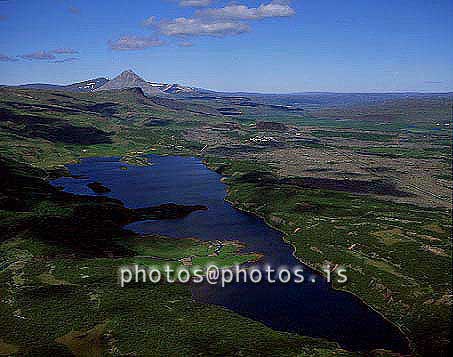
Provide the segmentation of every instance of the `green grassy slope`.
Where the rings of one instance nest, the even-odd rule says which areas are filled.
[[[186,153],[194,149],[200,149],[199,145],[182,140],[180,134],[183,129],[200,122],[218,120],[213,109],[205,106],[180,103],[172,100],[144,97],[140,91],[135,89],[121,91],[90,93],[70,93],[66,92],[0,88],[0,155],[12,158],[19,158],[40,167],[48,168],[70,162],[81,157],[94,156],[122,155],[139,151],[163,153],[168,151]]]
[[[228,199],[238,207],[255,213],[265,218],[268,223],[285,232],[286,238],[296,249],[296,255],[304,262],[320,271],[328,261],[332,267],[339,263],[348,270],[348,283],[338,287],[354,293],[399,326],[411,339],[415,351],[421,355],[445,355],[449,341],[451,306],[452,255],[451,242],[451,211],[431,209],[382,201],[365,196],[333,191],[301,188],[295,185],[279,183],[265,167],[250,163],[213,159],[207,161],[210,167],[227,176],[226,182],[229,186]]]

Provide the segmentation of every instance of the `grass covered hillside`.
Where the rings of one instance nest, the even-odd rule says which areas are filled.
[[[49,167],[66,163],[85,156],[120,155],[143,150],[157,152],[176,151],[187,152],[198,146],[181,139],[180,133],[183,129],[208,120],[215,120],[216,110],[206,106],[191,104],[164,98],[146,98],[139,89],[129,89],[121,91],[88,93],[75,93],[59,91],[48,91],[21,89],[0,88],[0,152],[3,156],[21,159],[40,167]]]
[[[442,209],[431,209],[379,200],[371,197],[328,189],[310,188],[310,181],[305,185],[303,180],[283,180],[276,177],[270,167],[252,163],[211,158],[207,162],[209,166],[227,177],[226,183],[229,187],[228,200],[238,207],[257,214],[262,217],[271,225],[285,232],[285,239],[295,247],[297,258],[320,271],[327,262],[333,267],[339,264],[348,270],[348,282],[340,287],[355,294],[400,327],[410,338],[414,352],[423,356],[446,355],[448,349],[450,328],[452,263],[451,230],[451,211]]]

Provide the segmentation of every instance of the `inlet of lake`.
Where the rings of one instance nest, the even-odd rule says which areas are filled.
[[[85,195],[96,195],[86,184],[97,181],[112,190],[107,196],[121,200],[127,207],[136,208],[172,203],[184,205],[205,205],[209,210],[193,212],[183,219],[142,221],[130,224],[126,228],[141,234],[157,234],[175,238],[195,237],[204,240],[237,240],[246,244],[245,252],[258,252],[265,255],[260,264],[268,264],[276,268],[283,266],[290,268],[301,264],[293,255],[293,248],[284,242],[282,233],[271,228],[260,218],[238,210],[225,201],[227,186],[220,181],[221,176],[207,168],[198,158],[149,155],[152,166],[136,166],[124,164],[117,158],[94,158],[84,159],[78,164],[67,165],[74,178],[64,177],[51,181],[53,185],[63,187],[66,192]],[[358,351],[368,351],[379,348],[383,348],[402,353],[408,353],[408,342],[398,329],[351,294],[333,289],[321,275],[304,266],[304,275],[316,278],[316,282],[292,283],[234,283],[222,288],[218,285],[194,284],[191,290],[196,301],[223,306],[237,313],[261,322],[275,330],[292,332],[307,336],[324,338],[337,342],[346,349]]]

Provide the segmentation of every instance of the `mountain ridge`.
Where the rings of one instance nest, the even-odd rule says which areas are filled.
[[[131,88],[139,88],[147,95],[173,95],[178,94],[195,95],[200,93],[209,92],[204,90],[173,83],[174,84],[147,81],[138,75],[133,70],[129,69],[124,71],[112,79],[108,79],[107,77],[100,77],[66,85],[51,84],[43,83],[32,83],[14,86],[10,86],[12,87],[43,90],[58,90],[76,92],[91,92],[107,90],[119,90]]]
[[[153,82],[146,81],[132,70],[130,69],[124,71],[117,76],[107,82],[101,87],[94,89],[94,91],[113,90],[131,88],[138,87],[147,95],[166,94],[179,94],[183,93],[188,94],[193,94],[198,93],[198,90],[190,87],[182,86],[178,84],[172,84]]]

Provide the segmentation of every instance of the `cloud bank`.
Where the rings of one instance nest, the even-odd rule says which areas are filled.
[[[236,35],[251,31],[251,28],[248,22],[254,20],[262,20],[268,18],[276,18],[289,17],[296,14],[295,10],[291,7],[289,1],[281,0],[274,0],[268,3],[264,3],[255,8],[244,5],[236,4],[232,4],[219,8],[211,8],[196,10],[194,17],[181,17],[169,20],[157,20],[153,15],[143,22],[143,26],[154,27],[156,31],[165,36],[214,36],[221,37],[229,35]],[[184,2],[188,6],[207,4],[210,5],[211,1],[186,0],[188,1],[180,1],[180,4]]]
[[[167,36],[218,36],[235,35],[250,31],[250,28],[248,24],[232,21],[212,21],[199,18],[188,18],[182,17],[171,20],[154,23],[159,32]]]
[[[263,3],[256,7],[249,7],[245,5],[237,4],[232,4],[218,8],[208,8],[196,10],[192,17],[181,17],[170,19],[159,20],[154,16],[150,16],[143,21],[143,26],[154,29],[156,35],[161,35],[171,37],[179,37],[183,40],[177,44],[181,47],[189,47],[193,45],[191,41],[184,41],[189,37],[203,36],[222,37],[242,34],[251,31],[251,22],[261,20],[268,18],[280,18],[293,16],[296,12],[290,5],[290,0],[273,0],[267,3]],[[113,50],[121,51],[142,50],[152,47],[163,46],[164,42],[156,37],[125,36],[113,41],[109,41],[109,47]],[[191,7],[205,7],[211,5],[212,0],[177,0],[180,6]]]

